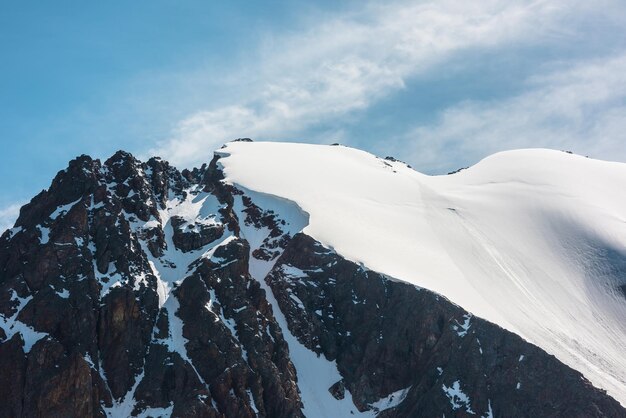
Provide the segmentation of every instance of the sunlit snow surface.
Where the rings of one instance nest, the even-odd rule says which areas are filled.
[[[310,218],[304,232],[346,257],[371,269],[440,293],[477,316],[490,320],[536,344],[577,370],[626,406],[626,300],[618,289],[626,280],[626,164],[598,161],[558,151],[522,150],[496,154],[457,174],[445,176],[425,176],[398,162],[385,161],[365,152],[345,147],[278,143],[247,143],[235,142],[219,151],[227,182],[295,202]]]

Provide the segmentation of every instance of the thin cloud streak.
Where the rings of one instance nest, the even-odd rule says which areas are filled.
[[[307,31],[282,39],[264,41],[254,73],[244,72],[239,75],[246,83],[246,100],[196,112],[178,123],[170,139],[161,142],[149,152],[160,155],[179,165],[188,165],[207,160],[211,152],[223,142],[242,136],[281,140],[301,135],[306,129],[331,120],[336,120],[356,111],[367,109],[379,100],[401,90],[411,78],[434,71],[458,53],[474,49],[486,50],[550,40],[564,36],[563,21],[575,11],[584,12],[584,2],[538,1],[508,1],[491,0],[480,2],[461,2],[447,1],[411,3],[401,2],[384,7],[368,6],[361,12],[333,19],[312,27]]]
[[[402,138],[395,140],[394,149],[409,149],[410,158],[419,170],[434,173],[441,173],[458,167],[449,166],[450,161],[476,161],[492,153],[508,149],[538,147],[568,150],[607,160],[626,161],[626,53],[591,62],[580,63],[572,69],[556,69],[551,73],[528,79],[528,91],[518,96],[492,102],[482,102],[468,101],[444,110],[434,124],[416,127]]]

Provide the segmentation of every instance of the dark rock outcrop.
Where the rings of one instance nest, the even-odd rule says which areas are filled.
[[[298,234],[289,243],[267,278],[292,331],[306,347],[336,362],[343,379],[329,389],[337,399],[341,398],[345,388],[349,390],[357,407],[362,411],[391,393],[403,390],[404,400],[395,407],[381,412],[380,417],[433,416],[489,416],[515,417],[542,416],[579,417],[624,416],[624,410],[617,402],[595,388],[579,373],[564,365],[554,357],[510,332],[472,315],[436,294],[364,269],[328,250],[304,234]]]

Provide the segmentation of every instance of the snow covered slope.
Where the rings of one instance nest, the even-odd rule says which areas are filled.
[[[278,196],[296,203],[311,216],[304,232],[349,259],[363,264],[368,268],[437,292],[473,313],[518,334],[584,374],[590,381],[626,405],[626,299],[619,287],[626,284],[626,164],[598,161],[557,151],[541,150],[522,150],[495,154],[466,170],[447,176],[426,176],[399,162],[383,160],[365,152],[345,147],[279,143],[254,143],[234,142],[219,151],[227,182],[255,191]]]

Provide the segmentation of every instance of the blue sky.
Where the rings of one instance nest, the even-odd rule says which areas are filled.
[[[511,148],[544,147],[568,150],[598,158],[626,162],[626,5],[622,0],[579,1],[575,0],[527,1],[503,0],[457,1],[272,1],[227,1],[3,2],[0,6],[0,190],[0,228],[11,224],[20,205],[46,186],[71,157],[85,153],[102,159],[123,148],[143,157],[157,154],[184,168],[210,160],[213,150],[227,140],[239,137],[324,143],[340,142],[382,155],[394,155],[426,173],[440,173],[471,164],[494,152]]]

